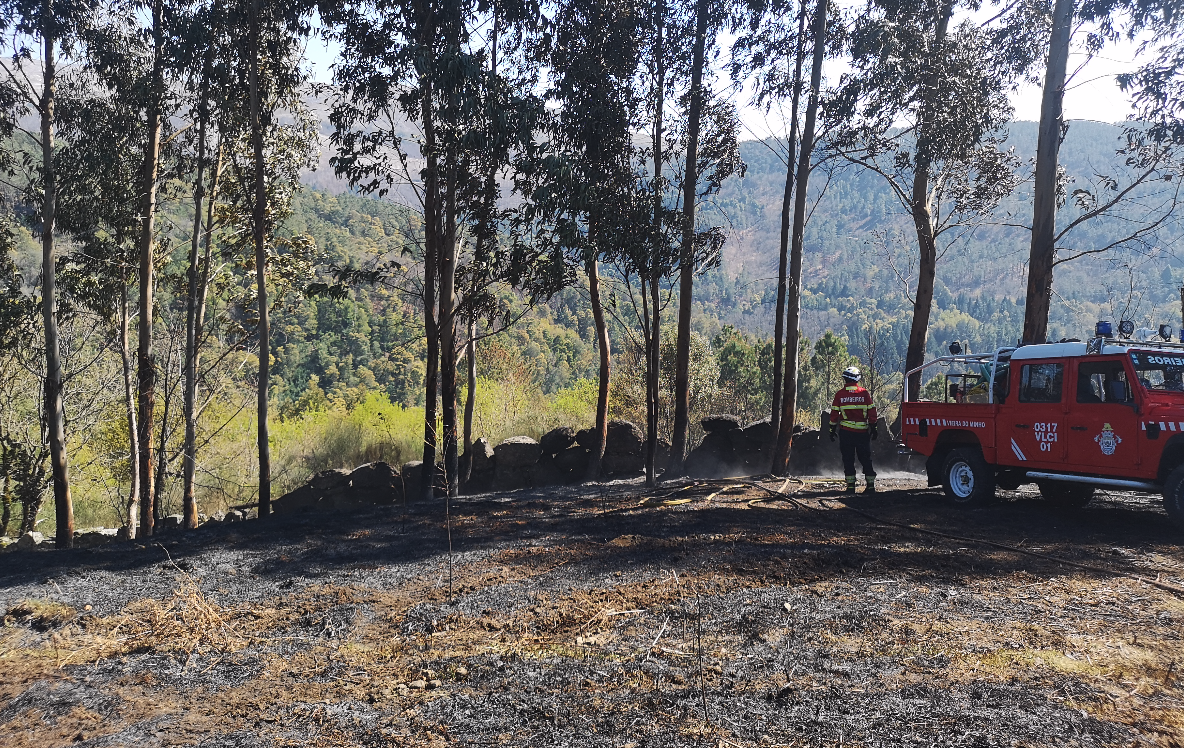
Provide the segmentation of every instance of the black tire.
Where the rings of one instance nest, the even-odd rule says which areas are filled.
[[[984,505],[994,500],[996,483],[995,469],[984,460],[979,448],[958,448],[951,451],[945,462],[942,475],[945,493],[956,505],[969,507]]]
[[[1043,498],[1048,502],[1059,508],[1068,509],[1077,509],[1085,507],[1095,496],[1095,487],[1083,484],[1057,481],[1048,481],[1037,484]]]
[[[1180,529],[1184,531],[1184,465],[1176,468],[1169,474],[1165,483],[1163,492],[1165,509],[1172,520]]]

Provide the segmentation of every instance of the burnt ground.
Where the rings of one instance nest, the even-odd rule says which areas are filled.
[[[1184,746],[1184,599],[1130,576],[1184,583],[1182,538],[1153,499],[1108,493],[1077,512],[1056,511],[1032,493],[1009,493],[995,506],[966,511],[949,507],[940,491],[906,478],[884,481],[889,491],[846,503],[893,522],[1002,543],[1107,569],[1088,571],[1016,552],[877,523],[842,507],[833,483],[790,484],[797,505],[744,485],[718,494],[728,482],[698,483],[674,494],[627,483],[463,498],[453,505],[451,576],[442,502],[339,516],[276,517],[89,550],[11,552],[0,556],[0,609],[8,611],[0,637],[0,745],[25,746],[595,746],[654,748],[661,746]]]

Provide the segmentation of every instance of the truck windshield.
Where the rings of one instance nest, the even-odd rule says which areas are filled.
[[[1145,351],[1131,351],[1130,355],[1137,378],[1144,388],[1152,391],[1169,392],[1184,392],[1184,352],[1172,353]]]

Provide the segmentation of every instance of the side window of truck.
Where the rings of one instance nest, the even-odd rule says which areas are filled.
[[[1131,402],[1131,395],[1124,366],[1121,361],[1105,361],[1101,362],[1083,362],[1078,365],[1077,388],[1077,403],[1118,403],[1125,404]]]
[[[1060,363],[1025,364],[1021,370],[1021,378],[1018,396],[1019,403],[1059,403],[1062,398],[1064,371],[1064,365]]]

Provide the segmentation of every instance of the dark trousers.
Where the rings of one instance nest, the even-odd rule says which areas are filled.
[[[856,432],[839,428],[839,444],[846,476],[852,476],[856,475],[855,460],[857,455],[865,476],[876,476],[872,463],[870,434],[866,432]]]

